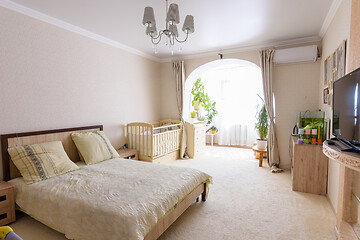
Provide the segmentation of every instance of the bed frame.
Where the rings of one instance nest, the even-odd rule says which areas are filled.
[[[62,141],[64,148],[70,159],[74,162],[80,161],[76,147],[71,138],[71,133],[84,132],[103,130],[103,125],[96,125],[92,126],[60,129],[41,131],[16,133],[1,135],[1,145],[3,169],[3,177],[5,181],[21,176],[14,164],[10,161],[10,157],[7,151],[8,148],[28,144],[32,144],[53,141]],[[199,185],[180,202],[178,203],[176,207],[166,214],[164,218],[160,219],[157,223],[144,238],[146,240],[154,240],[158,238],[195,200],[198,201],[201,194],[202,201],[206,201],[206,183]]]

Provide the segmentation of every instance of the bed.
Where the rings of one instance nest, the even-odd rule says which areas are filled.
[[[182,128],[183,130],[182,122],[177,120],[161,120],[158,122],[151,123],[139,122],[135,122],[127,124],[127,143],[130,148],[137,149],[139,153],[139,159],[143,161],[161,163],[173,160],[180,158],[180,152],[182,136]]]
[[[4,180],[9,181],[15,185],[15,195],[17,207],[29,215],[48,226],[64,234],[68,239],[156,239],[192,204],[201,197],[205,202],[211,176],[196,170],[123,159],[112,159],[92,165],[86,165],[80,161],[76,148],[71,139],[70,133],[102,130],[102,125],[86,127],[1,135]],[[77,163],[81,169],[67,173],[36,183],[27,185],[23,182],[17,169],[9,159],[6,148],[23,145],[46,142],[60,140],[71,160]]]

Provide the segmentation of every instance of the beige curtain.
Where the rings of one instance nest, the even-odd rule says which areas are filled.
[[[279,167],[280,163],[280,159],[279,154],[277,141],[275,131],[275,123],[274,102],[272,84],[272,73],[274,50],[272,49],[268,49],[259,51],[260,57],[260,65],[262,73],[264,92],[265,103],[267,111],[269,117],[269,121],[268,148],[268,162],[272,172],[278,172],[283,171]]]
[[[183,99],[184,95],[185,79],[185,72],[184,61],[175,61],[177,62],[173,62],[173,70],[175,78],[176,85],[176,89],[177,105],[179,114],[178,116],[179,120],[183,122],[182,142],[181,146],[180,153],[181,158],[187,157],[186,150],[186,141],[187,137],[186,134],[185,123],[182,116],[183,116]]]

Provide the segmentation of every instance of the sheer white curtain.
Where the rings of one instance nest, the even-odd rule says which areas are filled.
[[[208,93],[211,100],[216,102],[216,106],[219,113],[214,119],[213,124],[220,130],[215,138],[215,142],[221,145],[253,146],[255,141],[258,136],[254,127],[256,119],[256,114],[258,106],[262,103],[257,94],[262,97],[263,93],[261,71],[259,67],[249,63],[240,65],[227,65],[210,70],[202,74],[201,77],[205,87],[205,91]]]

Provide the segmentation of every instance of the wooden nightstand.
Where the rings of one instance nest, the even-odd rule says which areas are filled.
[[[124,148],[126,149],[121,149],[117,150],[117,151],[120,156],[120,158],[124,158],[129,159],[138,160],[138,153],[136,149],[132,149]]]
[[[0,226],[13,222],[16,220],[15,211],[15,204],[14,189],[14,185],[11,184],[3,181],[0,181]]]

